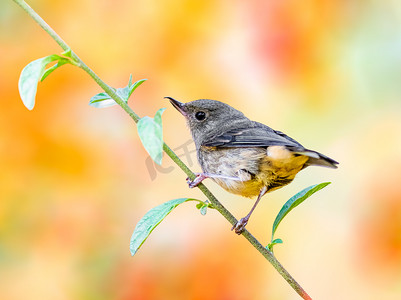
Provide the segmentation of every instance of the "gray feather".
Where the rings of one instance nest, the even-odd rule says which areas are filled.
[[[314,165],[333,168],[337,168],[338,162],[318,152],[304,148],[300,143],[279,131],[276,131],[265,125],[257,122],[252,122],[250,127],[244,128],[238,128],[232,129],[220,135],[211,138],[203,143],[203,146],[212,147],[228,148],[241,147],[258,147],[283,146],[294,153],[294,154],[308,156],[309,158],[305,166]]]

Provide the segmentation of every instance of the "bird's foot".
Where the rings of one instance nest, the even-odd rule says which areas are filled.
[[[205,179],[210,177],[203,173],[196,173],[196,177],[192,181],[189,177],[185,179],[187,180],[186,181],[189,187],[189,188],[193,188],[197,186]]]
[[[242,218],[233,226],[231,230],[234,230],[236,234],[240,235],[245,229],[246,224],[247,225],[249,218],[250,217],[246,217]]]

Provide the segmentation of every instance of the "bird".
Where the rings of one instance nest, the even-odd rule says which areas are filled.
[[[197,173],[194,180],[187,178],[187,182],[190,188],[194,188],[206,178],[210,178],[228,192],[250,198],[257,197],[255,202],[248,214],[237,222],[232,228],[236,234],[241,234],[244,230],[252,213],[261,199],[265,194],[278,189],[292,182],[298,172],[309,166],[321,166],[336,169],[339,163],[333,159],[316,151],[307,149],[294,139],[279,131],[273,129],[266,125],[249,119],[240,111],[220,101],[207,99],[201,99],[183,103],[178,101],[171,97],[165,97],[185,118],[195,144],[198,161],[202,169],[202,173]]]

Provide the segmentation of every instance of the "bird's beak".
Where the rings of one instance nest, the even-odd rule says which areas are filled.
[[[164,97],[165,99],[169,99],[170,102],[182,115],[187,116],[186,110],[185,108],[185,104],[180,102],[176,100],[171,97]]]

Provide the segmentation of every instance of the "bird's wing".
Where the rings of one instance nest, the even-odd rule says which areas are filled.
[[[211,138],[203,143],[203,146],[214,147],[259,147],[280,146],[284,146],[293,151],[302,151],[306,149],[303,146],[283,133],[272,129],[262,124],[255,122],[256,126],[252,127],[232,129],[220,135]]]
[[[337,168],[338,162],[318,152],[304,148],[301,144],[283,133],[279,131],[276,131],[267,126],[260,123],[254,122],[252,127],[232,129],[220,135],[211,138],[203,143],[202,146],[211,147],[222,147],[226,148],[237,147],[260,147],[283,146],[294,154],[308,156],[309,159],[306,165],[315,165],[324,166],[332,168]]]

